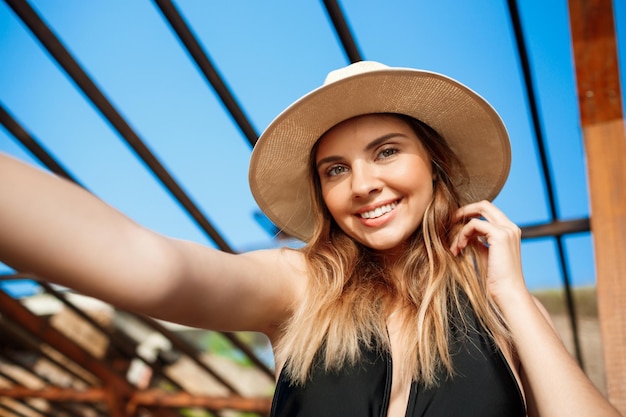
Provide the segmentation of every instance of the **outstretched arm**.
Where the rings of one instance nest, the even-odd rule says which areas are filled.
[[[302,258],[298,252],[287,250],[267,250],[238,255],[229,254],[189,242],[167,238],[142,227],[78,186],[11,158],[0,154],[0,260],[19,271],[31,273],[40,278],[54,282],[107,301],[122,308],[193,326],[224,330],[250,330],[268,333],[286,317],[305,280]]]
[[[452,253],[457,253],[478,237],[484,237],[487,242],[484,253],[487,270],[488,289],[507,321],[522,368],[522,377],[528,405],[529,415],[546,417],[555,416],[620,416],[616,409],[607,401],[586,376],[564,346],[544,311],[528,291],[524,283],[520,253],[520,229],[491,203],[485,201],[464,206],[458,213],[459,219],[470,219],[462,229],[452,245]]]

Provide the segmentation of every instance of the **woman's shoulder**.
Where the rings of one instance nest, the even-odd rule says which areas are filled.
[[[238,255],[260,265],[266,265],[272,268],[276,272],[283,272],[289,275],[306,275],[307,271],[307,263],[303,252],[299,249],[295,249],[287,247],[275,248],[257,250],[243,253]]]
[[[258,250],[241,254],[239,256],[247,260],[246,265],[251,274],[263,279],[266,284],[272,283],[283,291],[289,291],[296,299],[304,293],[308,280],[308,265],[304,253],[298,249],[284,247],[282,248],[275,248]]]
[[[273,248],[269,249],[258,250],[237,255],[245,259],[246,268],[253,282],[252,287],[256,296],[260,295],[263,301],[256,304],[255,310],[257,314],[268,313],[264,316],[271,318],[270,323],[265,332],[273,343],[281,337],[285,322],[289,320],[304,298],[307,289],[308,281],[307,264],[304,254],[300,250],[288,248]]]

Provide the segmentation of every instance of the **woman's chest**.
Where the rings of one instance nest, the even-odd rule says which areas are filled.
[[[371,348],[363,347],[360,360],[352,364],[347,364],[337,370],[327,370],[321,359],[317,361],[311,371],[310,377],[304,385],[292,385],[282,373],[277,385],[271,417],[328,417],[352,415],[362,417],[422,417],[448,415],[461,415],[470,417],[525,416],[525,408],[519,387],[502,354],[483,333],[469,331],[461,337],[453,337],[450,349],[454,370],[453,376],[441,371],[437,386],[426,386],[420,383],[404,383],[398,379],[403,361],[401,355],[394,355],[401,333],[401,328],[397,328],[390,322],[389,335],[392,341],[391,353],[375,346]]]

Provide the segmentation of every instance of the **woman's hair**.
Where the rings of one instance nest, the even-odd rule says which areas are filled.
[[[391,278],[391,268],[399,264],[387,265],[383,257],[346,235],[338,226],[324,204],[315,163],[316,147],[311,151],[310,176],[313,185],[312,190],[313,211],[316,217],[314,233],[309,243],[302,249],[308,264],[309,280],[305,297],[295,311],[276,347],[277,363],[285,363],[286,374],[295,382],[304,384],[317,353],[328,370],[357,362],[362,346],[381,346],[390,352],[390,342],[387,330],[387,318],[400,301],[403,309],[397,311],[401,318],[400,349],[407,356],[400,358],[404,366],[398,368],[405,380],[420,380],[428,385],[437,384],[437,371],[442,366],[449,374],[453,373],[449,350],[450,317],[463,317],[463,299],[458,296],[464,293],[482,326],[499,342],[509,343],[509,336],[499,311],[488,295],[483,272],[477,262],[476,248],[470,245],[456,258],[450,251],[451,240],[462,224],[453,218],[462,201],[455,188],[467,176],[459,161],[443,139],[431,128],[422,122],[404,115],[390,114],[403,120],[412,128],[425,147],[432,161],[433,177],[433,198],[425,211],[421,225],[411,237],[407,249],[398,261],[402,268],[401,280]]]

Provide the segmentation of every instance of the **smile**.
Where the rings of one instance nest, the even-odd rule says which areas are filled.
[[[372,219],[380,217],[385,214],[390,212],[397,206],[398,202],[396,201],[391,203],[378,207],[376,209],[364,212],[359,214],[360,217],[364,219]]]

